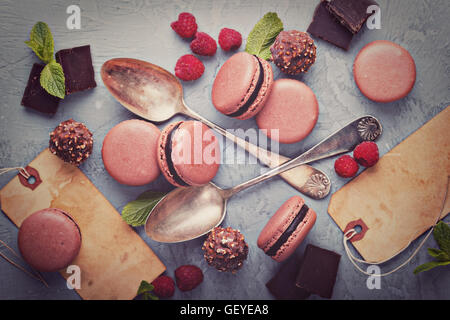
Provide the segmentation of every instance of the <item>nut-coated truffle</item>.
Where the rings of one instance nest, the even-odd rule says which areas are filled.
[[[295,75],[307,72],[316,59],[316,46],[314,45],[314,41],[307,33],[294,30],[284,31],[280,32],[270,49],[272,54],[272,60],[282,72],[291,75]]]
[[[242,266],[248,255],[248,244],[245,242],[244,237],[238,230],[233,229],[230,227],[225,228],[219,227],[215,227],[209,234],[203,245],[202,249],[204,252],[204,257],[208,264],[213,267],[222,272],[229,272],[236,273]]]
[[[93,139],[92,134],[85,125],[72,119],[69,119],[59,124],[50,134],[49,148],[51,152],[66,162],[78,166],[89,157],[92,152],[93,146]]]

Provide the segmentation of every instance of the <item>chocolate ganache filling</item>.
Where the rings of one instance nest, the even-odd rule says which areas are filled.
[[[260,71],[258,80],[254,90],[251,95],[250,97],[244,105],[237,111],[233,113],[227,115],[231,117],[237,117],[241,116],[245,113],[247,112],[250,107],[254,102],[256,99],[264,81],[264,69],[262,64],[258,57],[254,56],[256,60],[257,59],[259,66]]]
[[[273,246],[265,253],[270,256],[275,256],[277,252],[281,247],[288,239],[294,232],[305,217],[309,209],[309,207],[305,204],[304,204],[297,215],[293,220],[286,230],[283,233]]]
[[[175,182],[182,186],[189,186],[178,174],[175,169],[172,159],[172,142],[174,135],[174,134],[179,127],[182,123],[180,123],[174,127],[170,133],[166,142],[165,149],[164,149],[166,156],[166,160],[168,167],[170,175],[174,178]]]

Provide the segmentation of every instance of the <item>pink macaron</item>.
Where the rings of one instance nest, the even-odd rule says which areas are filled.
[[[300,245],[316,222],[316,213],[306,205],[303,199],[299,196],[293,196],[282,205],[270,219],[259,235],[257,242],[258,247],[262,249],[269,256],[276,261],[281,262],[285,260],[294,253],[295,249]]]
[[[27,217],[21,224],[18,235],[18,246],[21,254],[26,262],[38,271],[49,272],[57,271],[70,265],[77,256],[81,247],[81,235],[79,227],[75,222],[67,213],[62,210],[54,208],[39,210]]]
[[[264,109],[256,116],[256,122],[259,128],[266,130],[268,137],[281,143],[289,144],[298,142],[304,139],[310,134],[317,122],[319,111],[319,107],[317,99],[313,91],[305,83],[292,79],[280,79],[274,82],[271,93],[266,102]]]
[[[103,141],[102,156],[105,168],[112,177],[121,184],[133,186],[139,186],[147,184],[155,180],[160,175],[160,171],[157,161],[157,148],[160,135],[160,130],[153,124],[143,120],[126,120],[113,127],[108,133]]]
[[[382,40],[378,40],[370,43],[363,48],[356,57],[353,68],[353,72],[355,81],[362,94],[371,100],[377,102],[386,103],[395,101],[403,98],[408,95],[413,88],[416,80],[416,68],[414,60],[407,50],[394,42]]]
[[[273,71],[271,65],[265,60],[244,52],[239,52],[228,59],[220,69],[214,81],[212,89],[212,102],[216,109],[227,116],[243,120],[248,119],[254,116],[263,108],[266,101],[270,94],[273,82]]]
[[[212,130],[204,124],[198,121],[180,121],[169,125],[162,131],[158,145],[158,163],[162,173],[171,184],[178,187],[199,186],[206,184],[214,178],[220,166],[220,145]]]

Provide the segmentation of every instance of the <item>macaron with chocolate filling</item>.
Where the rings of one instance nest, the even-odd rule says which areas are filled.
[[[285,260],[294,253],[295,249],[300,245],[314,225],[317,217],[315,211],[308,207],[300,196],[294,196],[285,202],[270,219],[259,235],[257,242],[258,247],[262,249],[266,254],[276,261],[281,262]]]
[[[204,124],[198,121],[181,121],[168,125],[162,132],[159,141],[157,154],[158,158],[158,163],[162,173],[171,184],[177,187],[200,186],[208,183],[215,177],[220,165],[220,145],[212,130]]]
[[[36,270],[44,272],[51,272],[60,270],[70,265],[77,256],[81,247],[81,235],[79,227],[69,214],[57,208],[48,208],[36,212],[27,217],[21,224],[18,235],[18,244],[19,250],[25,261]]]
[[[227,116],[243,120],[248,119],[256,115],[263,107],[271,91],[273,80],[273,71],[271,65],[265,60],[244,52],[240,52],[228,59],[220,69],[214,81],[212,89],[212,102],[216,109]]]

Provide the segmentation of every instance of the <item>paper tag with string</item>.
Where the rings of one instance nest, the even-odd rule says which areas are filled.
[[[355,221],[349,224],[344,231],[343,242],[344,248],[347,256],[353,265],[362,273],[368,276],[375,276],[382,277],[387,276],[399,270],[409,263],[417,254],[423,246],[433,231],[435,227],[440,220],[447,200],[448,190],[449,185],[450,181],[450,176],[448,176],[445,194],[441,209],[435,221],[426,235],[408,259],[404,262],[392,270],[388,272],[380,274],[375,274],[369,273],[361,268],[357,263],[368,265],[380,265],[387,262],[395,257],[405,250],[411,243],[409,243],[396,254],[380,262],[371,262],[356,258],[352,253],[348,245],[348,242],[357,241],[364,237],[364,234],[368,229],[362,220]],[[356,226],[360,226],[361,230],[356,230]]]

